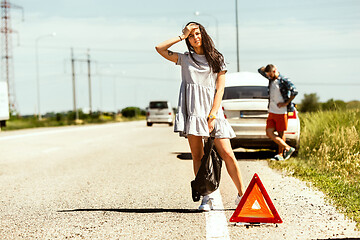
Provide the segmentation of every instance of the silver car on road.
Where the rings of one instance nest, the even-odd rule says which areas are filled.
[[[147,126],[152,126],[154,122],[155,123],[162,123],[169,124],[169,126],[173,126],[174,120],[174,115],[173,110],[169,101],[150,101],[148,108],[147,106],[146,118]]]

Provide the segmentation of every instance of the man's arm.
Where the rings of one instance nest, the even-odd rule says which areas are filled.
[[[290,96],[290,97],[287,101],[282,103],[278,103],[277,105],[279,108],[284,107],[290,104],[290,103],[295,97],[295,95],[294,95]]]
[[[283,78],[284,81],[289,92],[290,92],[290,96],[288,100],[286,102],[282,103],[278,103],[277,105],[280,109],[280,107],[284,107],[290,104],[293,99],[295,98],[298,93],[298,92],[295,86],[289,79],[285,78]]]
[[[264,69],[265,71],[265,67],[262,67],[258,69],[258,72],[263,76],[268,79],[267,74],[266,76]]]
[[[291,97],[293,96],[295,97],[298,93],[298,92],[295,86],[290,79],[285,79],[285,81],[287,85],[288,90],[290,91],[290,95]]]

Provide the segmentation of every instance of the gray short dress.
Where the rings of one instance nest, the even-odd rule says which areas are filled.
[[[216,85],[217,73],[213,73],[208,64],[205,55],[192,54],[197,63],[192,60],[189,53],[185,52],[184,54],[179,53],[177,65],[181,66],[182,79],[179,96],[178,109],[175,119],[174,131],[179,132],[180,136],[186,137],[187,135],[191,135],[209,137],[209,132],[207,118],[212,108],[216,89]],[[217,113],[215,121],[215,138],[234,138],[235,134],[229,123],[225,118],[222,108],[220,107]],[[226,71],[226,67],[224,65],[222,69]]]

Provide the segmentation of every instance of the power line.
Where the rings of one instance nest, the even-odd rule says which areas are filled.
[[[155,51],[153,47],[150,51],[150,49],[142,49],[136,48],[132,49],[126,48],[120,49],[122,48],[91,48],[92,52],[139,52],[143,53],[146,52],[150,52],[155,53]],[[43,46],[40,48],[44,49],[61,50],[67,50],[70,48],[67,46]],[[24,44],[26,45],[21,45],[21,48],[26,48],[33,49],[33,46],[28,45]],[[77,47],[76,49],[84,51],[85,51],[89,48],[81,47]]]

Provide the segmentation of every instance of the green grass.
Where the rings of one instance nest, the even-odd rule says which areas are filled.
[[[21,118],[17,119],[12,119],[6,122],[6,127],[2,128],[3,131],[13,130],[29,128],[46,127],[52,127],[59,126],[68,125],[67,123],[58,121],[49,120],[45,119],[40,121],[35,118]]]
[[[284,170],[296,177],[306,181],[310,181],[315,186],[326,194],[329,199],[338,209],[349,217],[357,222],[360,230],[360,109],[352,109],[352,110],[306,113],[300,114],[301,124],[301,147],[297,157],[284,162],[270,162],[271,167]]]
[[[0,130],[5,131],[16,130],[29,128],[50,127],[66,126],[70,125],[87,124],[96,124],[114,122],[119,122],[132,121],[143,120],[147,118],[141,115],[136,117],[128,118],[121,116],[115,116],[117,117],[101,115],[95,118],[89,118],[81,119],[78,123],[74,120],[66,118],[65,117],[56,119],[57,118],[44,118],[41,120],[39,120],[35,117],[29,117],[25,118],[17,117],[7,121],[6,123],[6,127],[4,127]]]

